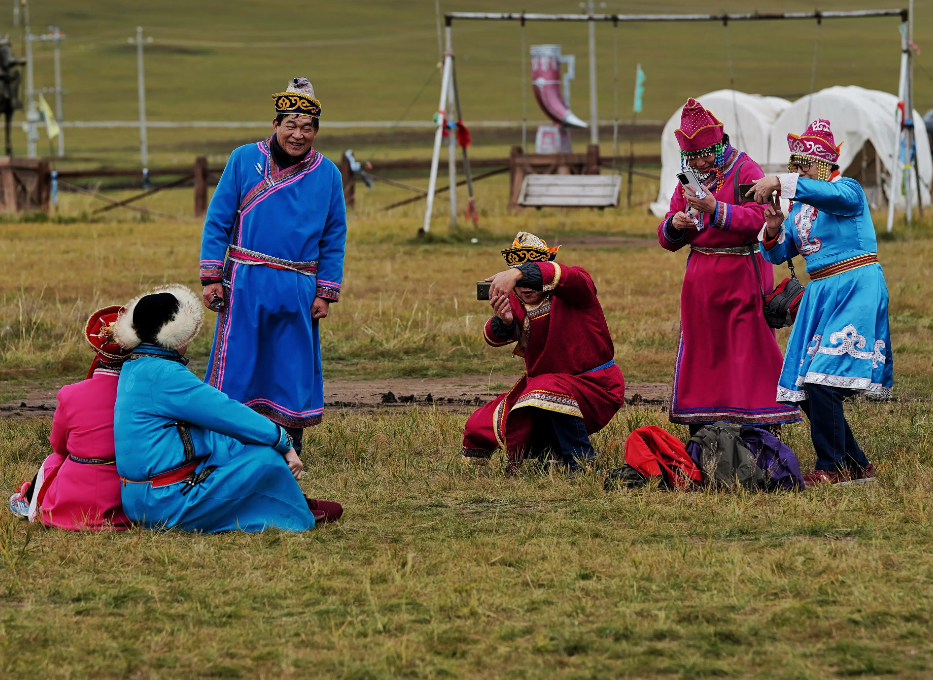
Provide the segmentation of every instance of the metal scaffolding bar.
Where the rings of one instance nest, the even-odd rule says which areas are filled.
[[[859,10],[851,11],[825,11],[774,13],[706,14],[654,14],[632,15],[608,14],[562,14],[506,13],[450,12],[445,14],[445,19],[448,25],[454,20],[554,21],[583,22],[673,22],[714,21],[721,22],[767,20],[791,20],[855,18],[899,17],[904,21],[908,21],[909,9],[898,9]]]

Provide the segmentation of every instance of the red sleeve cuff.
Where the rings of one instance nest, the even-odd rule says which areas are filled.
[[[765,249],[768,250],[772,249],[778,242],[781,233],[779,230],[772,239],[766,239],[762,244]]]

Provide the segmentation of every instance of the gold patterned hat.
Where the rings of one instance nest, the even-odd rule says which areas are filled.
[[[277,114],[292,114],[302,116],[307,116],[320,119],[321,113],[321,104],[315,97],[313,86],[307,78],[294,78],[287,88],[285,92],[274,94],[273,97]]]
[[[516,267],[528,262],[549,262],[555,260],[559,246],[549,248],[544,240],[531,233],[522,231],[517,234],[510,248],[500,251],[510,268]]]

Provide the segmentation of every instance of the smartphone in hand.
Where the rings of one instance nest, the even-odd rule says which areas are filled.
[[[488,301],[490,298],[490,292],[491,282],[487,281],[481,281],[477,283],[477,300],[484,301],[482,300]]]
[[[749,183],[745,184],[739,184],[739,192],[740,202],[742,203],[755,202],[754,193],[750,196],[746,195],[754,188],[754,183]]]
[[[695,174],[688,168],[676,175],[678,181],[684,186],[689,187],[695,195],[702,196],[705,192]]]

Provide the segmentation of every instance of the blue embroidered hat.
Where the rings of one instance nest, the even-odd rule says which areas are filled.
[[[320,118],[321,112],[321,104],[315,97],[313,86],[308,79],[303,78],[294,78],[287,88],[285,92],[274,94],[273,97],[277,114],[290,114]]]

